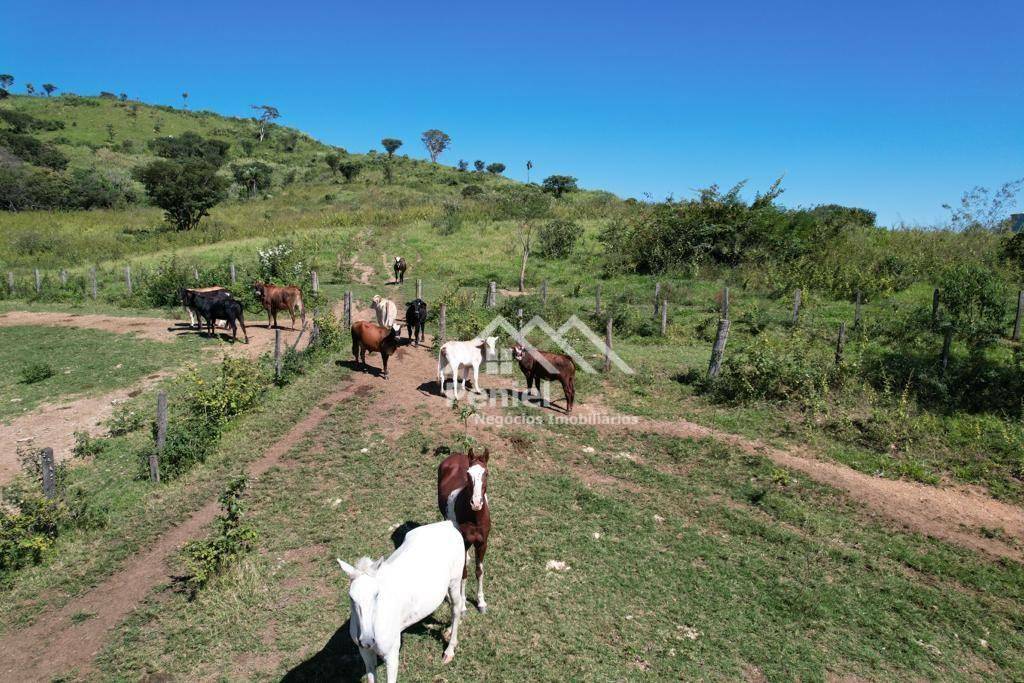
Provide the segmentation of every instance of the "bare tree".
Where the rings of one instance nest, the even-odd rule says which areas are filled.
[[[258,127],[258,134],[260,143],[264,141],[269,124],[274,120],[280,117],[279,111],[276,107],[268,105],[251,105],[251,108],[260,112],[256,119]]]
[[[1005,182],[994,194],[987,188],[978,186],[964,192],[957,207],[943,203],[943,208],[951,212],[950,225],[957,230],[974,229],[996,230],[1007,224],[1009,213],[1016,204],[1016,197],[1024,185],[1024,178]]]
[[[421,139],[425,146],[430,156],[431,162],[436,162],[438,156],[446,150],[450,146],[451,138],[445,133],[437,129],[431,129],[426,131],[422,134]]]
[[[528,260],[531,253],[536,221],[548,215],[550,208],[550,198],[542,192],[528,186],[515,186],[503,192],[499,205],[505,217],[514,220],[516,225],[516,237],[521,257],[519,280],[519,292],[525,292],[525,278]]]

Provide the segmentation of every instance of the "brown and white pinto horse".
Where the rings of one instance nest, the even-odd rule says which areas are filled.
[[[445,458],[438,467],[438,505],[442,516],[456,525],[463,537],[467,558],[463,573],[463,604],[460,609],[465,610],[465,585],[468,572],[468,559],[470,546],[475,547],[476,573],[478,582],[477,609],[484,614],[487,610],[483,587],[483,560],[486,550],[491,523],[486,492],[487,482],[487,464],[489,457],[489,448],[477,456],[471,447],[468,454],[454,453]]]

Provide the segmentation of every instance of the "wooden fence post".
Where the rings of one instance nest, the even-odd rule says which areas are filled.
[[[352,291],[346,291],[344,297],[344,309],[343,307],[344,322],[347,329],[352,326]]]
[[[310,271],[311,283],[312,291],[315,293],[319,293],[319,282],[318,273],[315,271]]]
[[[932,305],[931,320],[933,324],[937,322],[940,296],[939,288],[935,288],[933,291]]]
[[[951,324],[946,326],[945,331],[940,359],[940,363],[941,373],[944,375],[947,369],[949,363],[949,359],[953,337],[953,327]]]
[[[721,319],[729,319],[729,308],[730,304],[729,297],[729,287],[724,287],[722,292]]]
[[[1020,290],[1018,294],[1017,306],[1015,319],[1012,336],[1012,340],[1019,341],[1021,337],[1022,316],[1024,318],[1024,290]]]
[[[35,270],[34,268],[35,286],[35,290],[37,294],[41,293],[41,275],[40,271],[37,267]]]
[[[792,316],[792,324],[796,325],[799,320],[799,312],[801,304],[802,296],[802,290],[798,288],[795,291],[794,296],[794,300]]]
[[[667,299],[663,299],[662,303],[661,314],[662,312],[661,321],[661,335],[665,337],[667,330]]]
[[[487,299],[487,307],[491,308],[495,307],[496,303],[496,282],[492,280],[489,284]]]
[[[236,266],[234,262],[230,262],[230,280],[232,284],[235,284],[237,279],[236,270]]]
[[[157,397],[157,420],[156,449],[150,455],[149,459],[150,477],[152,482],[159,484],[160,480],[159,464],[166,444],[166,437],[168,422],[168,414],[167,395],[165,391],[159,391]]]
[[[90,274],[91,294],[93,300],[97,299],[98,294],[97,273],[95,266],[90,268]]]
[[[68,274],[65,269],[61,268],[59,272],[59,276],[61,283],[61,287],[66,287],[68,279]]]
[[[417,278],[416,285],[416,298],[422,300],[422,279]]]
[[[861,315],[862,297],[862,293],[859,289],[856,292],[854,317],[853,328],[859,328],[861,324]]]
[[[661,301],[661,295],[660,297],[661,287],[661,283],[657,282],[655,286],[654,297],[654,317],[657,318],[659,311],[659,305]]]
[[[606,333],[605,342],[606,346],[604,356],[604,372],[610,372],[611,368],[612,333],[613,329],[613,323],[612,318],[608,317],[606,325]]]
[[[129,265],[125,267],[125,280],[126,284],[127,292],[130,296],[132,293],[132,287],[131,266]]]
[[[439,329],[438,333],[439,339],[439,345],[443,345],[446,340],[446,303],[441,303],[439,311]]]
[[[724,352],[730,327],[730,321],[722,318],[719,322],[715,341],[713,345],[712,352],[707,375],[709,379],[717,378],[720,373]]]
[[[47,447],[42,449],[41,454],[41,468],[43,492],[46,498],[54,498],[56,494],[56,481],[53,448]]]
[[[275,379],[280,380],[282,373],[282,343],[281,330],[277,327],[275,330],[275,347],[274,352],[275,374]]]
[[[595,316],[601,316],[601,286],[600,284],[596,286],[595,299]]]
[[[835,354],[835,365],[839,366],[842,362],[845,342],[846,338],[846,322],[841,322],[839,326]]]
[[[13,295],[15,291],[15,277],[13,271],[8,271],[7,276],[7,282],[9,293]]]
[[[546,306],[547,298],[547,281],[546,279],[542,281],[541,288],[541,298],[542,306]]]

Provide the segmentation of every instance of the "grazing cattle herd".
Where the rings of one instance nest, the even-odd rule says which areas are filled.
[[[477,581],[476,605],[481,614],[487,611],[483,585],[484,561],[491,525],[487,493],[489,450],[477,455],[471,447],[468,453],[451,453],[439,464],[437,474],[437,504],[444,521],[413,528],[390,556],[374,561],[365,556],[352,565],[336,560],[351,581],[349,591],[351,607],[350,632],[364,662],[369,683],[374,682],[378,658],[384,658],[388,683],[396,682],[402,631],[435,611],[447,596],[452,608],[452,619],[443,661],[453,660],[458,640],[458,625],[466,609],[466,586],[470,548],[474,549]],[[389,378],[388,362],[402,344],[419,345],[425,341],[424,328],[428,313],[427,303],[418,297],[407,304],[405,312],[408,340],[402,340],[395,301],[377,295],[371,300],[376,322],[361,320],[351,324],[352,352],[355,361],[367,369],[366,353],[380,353],[383,379]],[[454,398],[458,397],[460,377],[464,394],[472,371],[472,390],[479,394],[479,367],[496,356],[497,337],[490,336],[463,341],[447,341],[439,347],[437,369],[440,393],[444,395],[447,376],[452,375]],[[248,343],[242,304],[224,287],[181,289],[178,296],[189,315],[191,325],[213,334],[215,321],[223,321],[235,341],[239,325]],[[567,414],[573,410],[575,366],[570,356],[542,351],[518,342],[510,350],[526,378],[528,396],[543,380],[560,382],[565,396]],[[277,313],[287,311],[294,327],[297,314],[305,325],[305,311],[300,288],[255,282],[252,291],[268,316],[268,327],[277,327]],[[402,282],[407,268],[404,258],[396,257],[394,265],[396,283]]]

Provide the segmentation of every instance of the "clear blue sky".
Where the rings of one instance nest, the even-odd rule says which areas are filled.
[[[7,2],[0,25],[0,71],[15,74],[17,86],[48,81],[73,92],[124,91],[145,101],[179,105],[181,91],[189,91],[191,108],[248,116],[250,103],[270,103],[282,110],[281,122],[353,151],[370,149],[384,136],[402,137],[410,154],[424,156],[418,133],[437,126],[452,135],[453,145],[442,162],[481,159],[506,163],[510,177],[523,178],[526,158],[535,161],[534,179],[558,172],[576,175],[584,187],[608,189],[622,196],[687,196],[694,187],[749,179],[751,189],[762,189],[784,172],[787,206],[839,202],[877,210],[881,222],[932,223],[945,217],[941,205],[975,184],[993,186],[1024,175],[1024,3],[1020,0],[928,0],[773,2],[452,2],[48,2]]]

